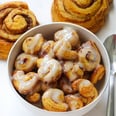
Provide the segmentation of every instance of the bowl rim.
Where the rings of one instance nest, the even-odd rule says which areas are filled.
[[[11,88],[14,93],[19,99],[21,101],[33,108],[39,110],[43,112],[43,111],[45,112],[55,114],[53,113],[58,113],[59,115],[63,113],[64,115],[70,112],[70,113],[74,112],[78,112],[76,111],[81,112],[86,110],[84,109],[88,109],[92,104],[97,104],[98,102],[99,101],[100,101],[102,97],[100,96],[103,96],[103,92],[104,93],[106,89],[110,78],[109,79],[110,75],[110,62],[109,57],[107,51],[105,47],[98,37],[93,33],[87,29],[79,25],[71,23],[65,22],[50,22],[52,23],[43,24],[36,26],[27,31],[18,38],[18,39],[13,45],[9,53],[7,61],[7,72],[9,80],[9,85],[10,83]],[[98,40],[98,42],[102,48],[104,52],[107,63],[108,64],[107,69],[108,71],[106,77],[107,75],[107,81],[106,81],[102,90],[95,100],[83,107],[79,109],[71,111],[64,112],[60,112],[48,111],[35,106],[27,101],[21,97],[13,86],[11,79],[11,77],[9,73],[9,65],[8,67],[10,60],[11,54],[14,48],[21,39],[23,39],[24,36],[33,31],[36,29],[37,29],[44,26],[53,25],[58,25],[56,24],[62,25],[60,24],[67,25],[71,25],[75,27],[75,28],[79,28],[86,32],[91,34],[94,38],[97,42]],[[91,107],[90,111],[92,109]],[[88,112],[87,110],[86,113]]]

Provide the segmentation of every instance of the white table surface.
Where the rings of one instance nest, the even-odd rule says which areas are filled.
[[[32,116],[34,115],[32,111],[26,108],[23,104],[19,102],[14,94],[14,93],[11,89],[9,85],[7,73],[7,63],[4,61],[0,61],[0,115],[3,116]],[[38,20],[39,20],[40,24],[45,24],[51,22],[51,8],[52,0],[22,0],[25,1],[29,4],[30,9],[35,13]],[[105,26],[96,34],[100,39],[103,42],[107,36],[113,33],[116,33],[116,0],[114,0],[114,2],[111,9],[110,8],[110,13],[107,18]],[[108,92],[108,88],[107,88],[104,94],[102,99],[101,100],[96,106],[95,108],[94,108],[84,116],[105,116],[107,100]],[[0,3],[6,2],[11,0],[0,0]],[[38,116],[41,116],[39,113]]]

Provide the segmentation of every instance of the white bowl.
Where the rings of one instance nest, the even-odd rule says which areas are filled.
[[[34,28],[33,28],[25,33],[16,41],[11,50],[9,54],[7,63],[8,67],[8,72],[11,89],[14,91],[14,94],[19,97],[17,98],[24,104],[32,111],[33,111],[34,115],[35,116],[37,115],[42,116],[76,116],[81,116],[83,115],[92,109],[101,99],[108,84],[110,72],[110,67],[109,58],[105,48],[103,44],[96,36],[96,35],[86,29],[82,27],[71,23],[57,22],[55,23],[54,23],[43,25],[38,26]],[[46,37],[52,37],[54,33],[55,32],[60,29],[67,26],[70,27],[74,28],[78,33],[80,37],[84,39],[84,41],[89,40],[91,40],[95,42],[101,54],[103,63],[105,67],[106,70],[105,77],[99,84],[99,85],[98,89],[99,93],[98,97],[92,102],[84,107],[74,111],[62,112],[53,112],[44,110],[37,107],[29,103],[21,97],[15,89],[11,81],[14,63],[17,56],[21,50],[21,46],[25,38],[29,36],[32,36],[38,33],[42,33],[46,39]]]

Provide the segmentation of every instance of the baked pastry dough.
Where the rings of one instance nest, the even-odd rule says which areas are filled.
[[[80,108],[83,107],[83,103],[81,99],[81,98],[78,97],[74,95],[69,94],[71,95],[66,95],[65,98],[66,102],[69,106],[70,110],[75,110]]]
[[[109,6],[112,0],[54,0],[53,4],[52,5],[52,11],[51,9],[52,16],[52,20],[55,21],[63,21],[70,22],[81,25],[82,26],[86,28],[95,33],[95,32],[99,31],[102,26],[104,25],[106,16],[108,14]]]
[[[47,90],[43,93],[42,100],[43,107],[49,111],[60,112],[62,112],[67,111],[68,107],[68,106],[65,102],[64,94],[62,90],[54,88],[51,88]]]
[[[95,43],[89,40],[83,41],[81,39],[76,31],[68,27],[63,28],[52,33],[51,39],[43,38],[45,36],[41,33],[38,33],[30,37],[26,37],[22,44],[21,51],[17,56],[14,63],[13,73],[12,78],[12,82],[14,87],[23,98],[32,104],[42,109],[55,112],[63,112],[80,109],[93,101],[99,94],[99,89],[97,88],[99,85],[98,81],[101,81],[102,78],[105,78],[105,68],[102,59],[101,55]],[[97,87],[95,85],[98,83]]]
[[[11,1],[13,2],[8,2],[0,5],[0,38],[4,40],[6,40],[4,44],[0,42],[0,46],[2,46],[2,54],[0,54],[0,59],[6,59],[10,49],[11,48],[7,49],[6,48],[5,44],[7,43],[7,46],[11,45],[11,42],[15,42],[20,36],[22,34],[26,31],[35,26],[38,25],[38,22],[33,12],[29,9],[28,5],[24,2],[18,1]]]
[[[40,84],[38,84],[39,78],[38,74],[34,72],[30,72],[25,74],[24,71],[15,71],[13,75],[13,79],[12,80],[13,84],[17,91],[23,95],[26,95],[34,93],[39,91],[40,89]]]
[[[5,40],[0,38],[0,59],[6,59],[9,52],[9,51],[14,43],[15,42],[9,42]]]
[[[33,37],[27,37],[24,41],[22,47],[22,48],[25,53],[32,54],[38,54],[44,42],[44,38],[43,38],[42,34],[37,34]]]

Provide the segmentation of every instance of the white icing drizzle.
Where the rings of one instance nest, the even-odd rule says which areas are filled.
[[[64,101],[64,94],[62,90],[58,89],[55,89],[51,88],[49,89],[43,94],[43,98],[50,98],[54,101],[58,103],[60,103]]]
[[[32,92],[33,88],[37,83],[39,79],[39,78],[38,74],[33,72],[30,72],[26,74],[25,75],[23,71],[17,71],[13,76],[13,80],[15,80],[19,83],[18,87],[18,91],[23,94],[27,94],[31,92]]]
[[[84,70],[91,71],[100,63],[101,58],[99,53],[97,49],[92,45],[90,41],[87,41],[87,42],[83,44],[81,49],[80,49],[78,53],[79,59],[79,61],[84,65],[82,66],[86,69]]]
[[[39,69],[38,70],[38,74],[41,79],[46,82],[51,82],[56,80],[59,79],[60,76],[62,72],[62,68],[60,64],[57,60],[53,59],[49,59],[51,58],[48,56],[46,56],[43,61]]]
[[[35,47],[36,49],[38,45],[39,47],[38,48],[38,52],[40,50],[42,45],[41,44],[43,43],[41,43],[44,39],[41,33],[36,34],[35,36],[26,38],[23,44],[23,50],[27,53],[34,54],[35,50]],[[40,47],[39,45],[40,43]]]
[[[71,46],[74,47],[79,47],[80,43],[79,36],[75,30],[69,27],[65,27],[64,29],[60,30],[55,33],[55,40],[57,41],[61,39],[65,39],[63,40],[70,42]]]

